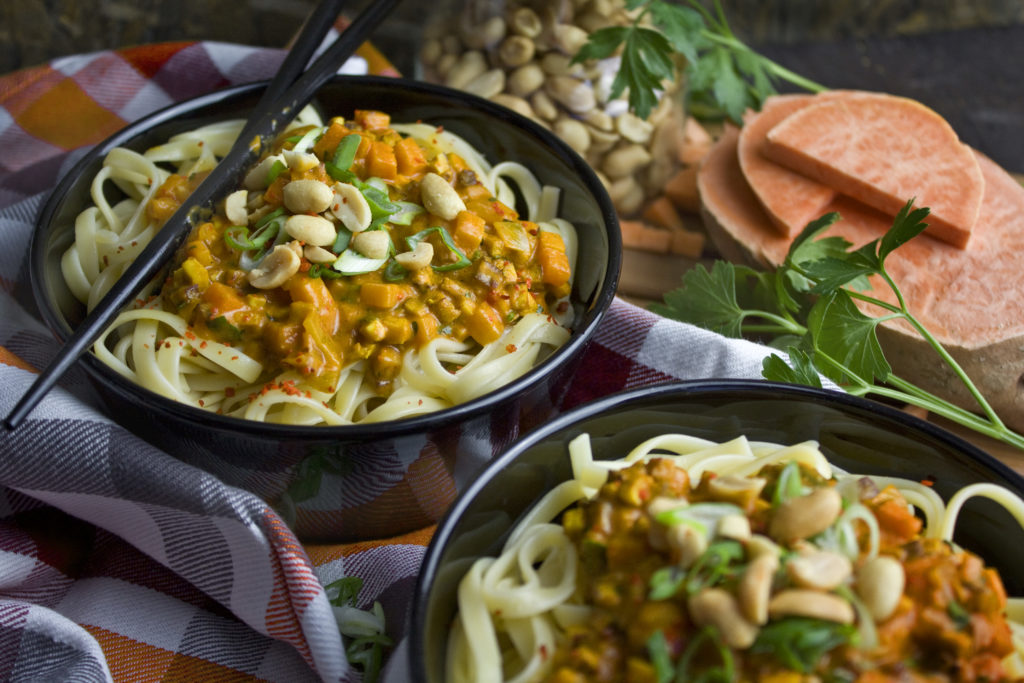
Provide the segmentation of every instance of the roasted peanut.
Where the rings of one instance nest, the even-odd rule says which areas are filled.
[[[633,175],[652,161],[652,155],[645,147],[635,144],[625,144],[618,147],[609,152],[605,158],[601,169],[612,179]]]
[[[751,535],[751,528],[749,520],[744,514],[730,514],[722,517],[719,521],[717,528],[717,535],[721,537],[742,541],[749,539]]]
[[[688,525],[680,524],[668,526],[666,532],[666,541],[668,548],[675,552],[677,559],[676,563],[683,568],[689,568],[708,547],[708,537]]]
[[[284,157],[280,155],[271,155],[262,160],[252,169],[247,173],[243,183],[246,189],[255,190],[265,189],[269,184],[269,174],[275,162],[285,163]]]
[[[880,622],[889,618],[897,607],[904,590],[906,579],[904,568],[898,560],[889,556],[881,555],[869,560],[857,570],[855,589],[876,622]]]
[[[531,62],[515,69],[508,76],[506,81],[508,90],[511,94],[522,97],[525,97],[536,91],[544,84],[545,74],[535,62]]]
[[[645,145],[650,141],[654,128],[653,124],[648,121],[641,119],[631,112],[626,112],[615,118],[615,125],[616,129],[623,138],[632,142]]]
[[[359,232],[368,228],[372,220],[372,214],[369,204],[358,188],[348,183],[339,183],[334,184],[333,191],[333,202],[331,206],[331,212],[350,232]]]
[[[769,525],[769,535],[775,540],[788,543],[813,536],[830,527],[841,513],[842,501],[840,494],[832,487],[814,489],[810,494],[784,500],[775,511]]]
[[[479,25],[468,26],[461,32],[464,43],[468,46],[475,49],[488,49],[498,44],[506,36],[507,28],[505,20],[499,16],[492,16]]]
[[[769,616],[773,619],[789,616],[799,616],[820,619],[845,624],[852,624],[856,615],[850,603],[836,595],[809,589],[786,589],[773,596],[769,604]]]
[[[547,75],[555,77],[563,77],[570,76],[577,80],[584,76],[584,70],[582,65],[578,63],[574,64],[570,56],[556,52],[547,52],[540,58],[540,66]]]
[[[548,121],[553,121],[559,116],[559,109],[552,99],[542,90],[538,90],[530,96],[530,101],[538,117]]]
[[[776,543],[766,536],[759,534],[753,534],[746,542],[746,550],[748,558],[752,560],[764,555],[769,555],[778,559],[781,554],[781,549]]]
[[[422,178],[420,186],[423,205],[430,213],[446,220],[453,220],[459,212],[465,210],[465,204],[454,188],[443,178],[435,173],[428,173]]]
[[[745,619],[741,612],[736,600],[728,591],[720,588],[705,588],[689,598],[687,602],[688,611],[695,624],[702,626],[709,626],[717,628],[723,640],[728,646],[738,649],[746,649],[752,645],[758,635],[758,627]]]
[[[574,150],[581,155],[585,153],[590,144],[590,137],[589,132],[586,126],[578,120],[568,117],[562,117],[555,121],[552,128],[555,133]]]
[[[768,608],[775,574],[779,566],[778,557],[770,554],[764,554],[752,559],[739,582],[737,589],[740,608],[745,618],[756,624],[766,624],[768,619]]]
[[[284,225],[285,231],[293,238],[303,243],[318,246],[332,245],[338,235],[332,222],[320,216],[315,216],[300,214],[289,216]]]
[[[526,7],[520,7],[514,11],[510,19],[509,29],[514,33],[529,38],[535,38],[540,34],[543,28],[540,18],[533,9]]]
[[[303,257],[312,263],[327,263],[335,261],[337,257],[334,253],[322,247],[313,245],[306,245],[303,249]]]
[[[434,251],[431,243],[424,241],[420,241],[416,246],[414,250],[395,255],[395,261],[408,270],[413,271],[430,265],[432,260]]]
[[[360,232],[354,235],[351,243],[354,249],[368,258],[379,259],[387,258],[390,248],[390,238],[388,233],[383,230],[373,230]]]
[[[481,74],[466,84],[463,89],[467,92],[485,98],[489,98],[500,93],[504,90],[506,78],[504,72],[500,69],[491,69]]]
[[[499,59],[504,66],[508,68],[515,68],[523,65],[531,61],[535,53],[535,44],[531,39],[521,35],[513,35],[505,38],[502,42],[498,50]]]
[[[232,224],[237,225],[247,225],[248,221],[247,196],[248,192],[243,189],[230,193],[225,200],[225,215]]]
[[[584,114],[596,106],[596,99],[593,89],[585,82],[569,76],[554,76],[545,83],[545,90],[553,100],[561,104],[573,113]]]
[[[852,565],[849,559],[843,555],[829,551],[814,551],[807,554],[797,556],[787,562],[787,572],[797,586],[819,590],[831,590],[845,583],[852,573]]]
[[[488,66],[483,53],[477,50],[464,52],[449,69],[445,78],[445,85],[457,89],[461,89],[472,80],[487,70]]]
[[[298,272],[302,260],[289,245],[277,245],[263,260],[259,266],[249,271],[246,278],[252,286],[261,289],[269,289],[278,287]]]
[[[514,111],[524,116],[531,118],[535,116],[535,112],[528,102],[524,99],[516,96],[504,93],[500,93],[490,97],[491,101]]]
[[[304,179],[299,179],[287,183],[283,189],[283,201],[286,208],[293,213],[307,213],[318,214],[328,209],[333,199],[334,193],[328,185],[318,180]]]
[[[765,478],[751,477],[742,477],[725,474],[715,477],[708,482],[708,492],[715,500],[733,503],[744,508],[758,498],[767,482]]]
[[[318,166],[320,162],[319,158],[313,153],[305,152],[297,152],[293,150],[283,150],[282,153],[286,164],[290,170],[296,173],[302,173]]]
[[[571,57],[575,55],[583,46],[587,42],[589,37],[587,31],[577,26],[570,24],[558,24],[552,28],[552,36],[553,44],[558,50]]]

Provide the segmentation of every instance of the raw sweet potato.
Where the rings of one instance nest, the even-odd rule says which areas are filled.
[[[888,215],[895,215],[910,197],[916,198],[918,205],[931,207],[929,234],[960,248],[966,247],[978,217],[984,186],[980,168],[969,148],[960,142],[955,131],[938,113],[914,100],[882,93],[838,92],[815,100],[787,116],[768,131],[761,150],[769,159],[882,211]]]
[[[905,297],[909,308],[959,362],[1007,424],[1016,429],[1024,429],[1024,298],[1018,294],[1024,290],[1024,188],[1009,174],[982,155],[972,151],[983,177],[984,195],[969,247],[964,250],[934,239],[915,238],[891,254],[885,264]],[[776,230],[742,173],[738,157],[738,130],[729,127],[707,156],[698,176],[703,216],[711,238],[724,258],[765,267],[782,262],[792,240]],[[975,407],[965,391],[919,336],[904,324],[889,322],[879,328],[879,338],[896,374],[969,409]],[[829,229],[858,246],[881,236],[891,224],[891,217],[839,194],[821,212],[838,211],[843,218]],[[888,288],[875,287],[874,296],[891,302],[895,301]],[[876,316],[880,311],[865,311]]]

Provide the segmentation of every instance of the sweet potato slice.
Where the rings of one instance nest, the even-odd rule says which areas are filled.
[[[823,209],[837,194],[832,188],[770,160],[764,153],[768,132],[790,115],[816,101],[814,95],[782,95],[769,98],[759,112],[748,112],[738,138],[738,156],[740,168],[750,187],[775,226],[783,236],[792,237],[799,233],[807,223],[821,215]]]
[[[885,266],[904,294],[909,308],[962,365],[1009,427],[1024,430],[1024,298],[1017,294],[1024,291],[1024,189],[1014,178],[984,156],[972,151],[983,177],[984,194],[969,249],[961,249],[940,241],[918,237],[889,255]],[[731,128],[726,130],[702,164],[697,180],[703,202],[702,215],[713,242],[726,259],[766,267],[778,265],[785,257],[792,239],[778,233],[742,173],[737,155],[738,132]],[[879,327],[879,338],[896,374],[969,409],[976,407],[945,365],[938,360],[921,337],[904,324],[888,322]],[[837,195],[821,212],[838,211],[842,217],[827,233],[841,236],[858,246],[880,237],[891,224],[889,216],[848,197]],[[893,294],[877,284],[873,296],[895,304]],[[871,311],[864,305],[865,312],[877,316],[881,311]]]
[[[940,115],[922,104],[910,99],[886,94],[857,92],[846,95],[835,93],[791,114],[768,131],[762,151],[771,160],[891,215],[895,215],[909,198],[916,198],[916,205],[931,207],[930,235],[960,248],[966,248],[978,217],[985,185],[980,168],[971,150],[959,140],[954,130]]]

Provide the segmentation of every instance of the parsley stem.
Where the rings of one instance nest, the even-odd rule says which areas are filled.
[[[760,62],[774,76],[791,84],[813,93],[825,92],[830,89],[792,71],[772,60],[758,53],[731,35],[725,35],[704,29],[700,34],[711,41],[732,49],[738,52],[745,52]]]

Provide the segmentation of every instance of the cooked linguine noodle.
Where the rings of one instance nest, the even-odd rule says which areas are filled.
[[[357,112],[352,121],[336,118],[324,124],[309,107],[292,122],[279,144],[246,179],[246,187],[224,202],[213,219],[195,229],[163,282],[153,282],[132,309],[120,314],[93,347],[99,358],[122,376],[170,399],[245,419],[293,424],[339,425],[401,419],[467,402],[518,378],[567,341],[574,314],[569,298],[578,247],[574,225],[558,215],[560,189],[542,185],[524,165],[507,160],[493,165],[460,136],[423,123],[394,124],[381,112]],[[92,204],[77,216],[74,242],[62,257],[62,273],[73,295],[91,310],[200,179],[230,147],[244,122],[228,120],[184,133],[140,154],[125,148],[112,149],[91,185]],[[460,197],[462,212],[442,217],[426,209],[426,175],[439,175]],[[293,210],[287,186],[298,181],[321,183],[332,198],[327,208]],[[318,219],[332,228],[328,239],[312,244],[291,222],[295,217]],[[279,262],[297,262],[281,249],[294,251],[299,267],[285,282],[268,285],[256,276]],[[381,237],[387,254],[370,255],[370,237]],[[425,263],[409,260],[417,247],[432,254]]]
[[[574,477],[553,488],[516,524],[498,556],[477,559],[458,586],[458,612],[447,644],[446,681],[459,682],[571,680],[582,671],[603,670],[607,680],[618,680],[610,663],[640,631],[680,600],[692,606],[695,592],[742,591],[743,571],[766,546],[781,552],[772,590],[776,592],[796,580],[779,573],[793,557],[823,553],[845,556],[851,567],[860,567],[884,553],[896,554],[887,523],[879,523],[878,509],[895,501],[900,523],[914,522],[916,508],[924,522],[913,537],[925,550],[910,550],[905,561],[921,568],[933,552],[941,569],[926,569],[939,578],[950,567],[982,566],[967,553],[950,562],[936,547],[949,554],[956,518],[964,502],[972,496],[986,496],[1002,505],[1024,526],[1024,501],[1007,489],[988,483],[965,487],[946,503],[928,486],[909,480],[855,475],[831,466],[814,441],[787,446],[738,438],[720,444],[683,434],[664,434],[641,443],[620,460],[594,460],[588,435],[582,434],[568,445]],[[636,508],[623,503],[633,494],[630,486],[644,476],[642,468],[667,461],[686,471],[695,491],[707,491],[714,476],[733,483],[766,476],[777,477],[768,487],[778,491],[802,481],[789,476],[796,471],[826,487],[833,484],[845,503],[837,519],[817,535],[789,546],[767,542],[764,536],[725,533],[723,517],[706,512],[686,517],[687,509],[735,507],[724,503],[675,501],[674,505],[639,495]],[[718,580],[692,590],[686,584],[656,598],[653,574],[645,603],[631,587],[650,567],[625,531],[613,531],[605,550],[581,557],[585,545],[594,543],[593,529],[614,519],[635,519],[646,506],[651,525],[671,524],[663,515],[678,515],[674,522],[707,529],[712,544],[739,542],[742,549]],[[781,676],[770,680],[805,680],[804,675],[823,672],[812,668],[796,671],[770,657],[780,646],[761,646],[758,640],[729,645],[729,634],[696,631],[680,639],[677,626],[668,628],[683,656],[670,664],[669,652],[647,643],[650,661],[629,661],[625,666],[635,675],[651,675],[661,654],[657,680],[690,680],[670,677],[699,659],[706,663],[714,641],[723,660],[716,673],[732,672],[721,680],[759,680],[767,674]],[[851,642],[866,653],[845,673],[856,678],[856,667],[880,667],[912,626],[915,612],[909,590],[896,616],[873,619],[854,590],[856,575],[852,574],[831,592],[852,604]],[[1024,676],[1024,598],[1011,598],[1004,604],[1013,650],[994,662],[1010,680]],[[677,560],[677,565],[660,571],[692,576],[711,564],[706,545],[703,555]],[[592,601],[599,594],[605,611],[626,610],[623,622],[609,622]],[[616,540],[624,541],[617,570],[601,552],[610,557]],[[625,581],[619,588],[632,598],[608,598],[615,579]],[[989,634],[964,607],[958,618]],[[976,680],[978,669],[961,668],[957,680]],[[786,621],[773,617],[770,624],[750,625],[764,633]],[[766,503],[751,503],[752,517],[765,514]],[[984,600],[1000,600],[1001,584],[997,584]],[[584,505],[605,505],[603,511],[579,513]],[[624,629],[624,641],[610,640],[609,631]],[[610,489],[603,489],[615,473],[626,475]],[[993,570],[985,570],[986,580],[998,582]],[[832,666],[848,665],[845,660],[833,656]],[[596,503],[604,490],[606,503]],[[799,648],[794,639],[784,647]]]

